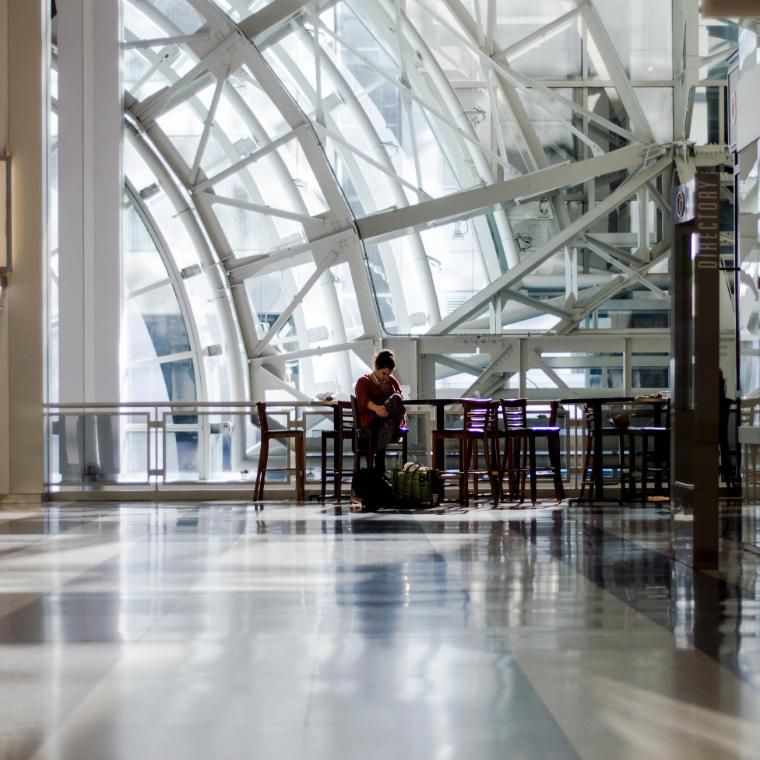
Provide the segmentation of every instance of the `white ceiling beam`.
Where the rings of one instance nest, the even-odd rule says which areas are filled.
[[[323,228],[326,220],[308,215],[277,208],[264,204],[258,204],[231,197],[216,195],[207,191],[204,195],[207,201],[212,205],[217,204],[228,206],[250,211],[268,216],[272,216],[302,223],[305,225],[310,225],[317,229]]]
[[[271,153],[291,141],[296,136],[299,131],[307,129],[306,124],[301,124],[294,129],[249,154],[237,162],[217,174],[194,185],[193,191],[197,193],[203,192],[207,190],[231,176],[238,174],[241,170]]]
[[[143,49],[155,47],[163,47],[178,44],[208,40],[209,36],[209,32],[200,32],[196,34],[167,36],[157,38],[122,41],[121,46],[122,50],[139,49]]]
[[[619,259],[621,252],[608,246],[600,241],[595,240],[590,234],[585,236],[586,245],[603,259],[621,272],[625,274],[653,292],[657,298],[669,303],[671,296],[649,281],[637,271],[622,263]]]
[[[484,187],[475,188],[411,206],[364,217],[356,222],[360,237],[365,240],[423,226],[441,224],[488,209],[509,201],[524,200],[549,193],[563,187],[570,186],[613,172],[632,168],[641,164],[648,150],[653,150],[653,155],[662,154],[663,150],[658,147],[642,149],[640,145],[624,147],[601,156],[573,163],[556,166]]]
[[[534,349],[532,353],[533,357],[533,365],[545,373],[556,385],[556,386],[564,391],[570,391],[570,389],[566,382],[562,380],[556,371],[548,364],[544,360],[539,349]]]
[[[654,178],[671,164],[672,160],[670,156],[663,156],[659,160],[635,174],[622,184],[595,207],[584,214],[538,250],[529,256],[518,265],[495,280],[449,315],[431,328],[430,332],[448,332],[479,310],[497,293],[519,282],[522,277],[534,270],[580,233],[591,226],[627,200],[644,184]]]
[[[446,18],[442,16],[424,0],[417,0],[418,4],[422,7],[464,45],[475,54],[487,61],[490,66],[512,80],[519,89],[536,102],[538,106],[547,111],[555,118],[572,128],[571,122],[562,112],[549,109],[551,103],[556,103],[563,109],[567,109],[584,116],[593,122],[630,142],[642,142],[640,138],[632,132],[588,109],[571,99],[565,98],[538,80],[529,77],[516,71],[510,67],[499,63],[491,58],[470,39],[452,26]]]
[[[496,357],[492,359],[491,363],[484,369],[479,377],[466,389],[462,395],[464,397],[471,397],[475,392],[479,392],[486,381],[491,379],[497,372],[504,373],[503,365],[508,356],[513,352],[513,345],[508,345],[505,350],[498,353]]]
[[[313,0],[279,0],[270,3],[260,10],[252,14],[238,24],[239,29],[249,39],[253,39],[266,32],[270,33],[287,24],[311,4]]]
[[[197,182],[201,161],[206,149],[207,144],[227,77],[229,74],[229,66],[225,66],[217,81],[211,103],[208,112],[204,121],[204,127],[189,175],[189,184],[193,185]]]
[[[298,292],[290,300],[287,306],[282,311],[277,319],[270,327],[264,336],[253,346],[251,356],[257,356],[276,337],[278,332],[286,323],[290,317],[302,303],[308,293],[321,277],[324,272],[335,262],[336,256],[334,253],[323,258],[317,265],[315,270]]]
[[[260,356],[249,359],[249,365],[256,367],[269,363],[281,364],[286,362],[291,361],[318,356],[328,355],[334,353],[352,350],[361,356],[363,354],[374,349],[375,343],[374,338],[361,338],[354,341],[291,352],[266,356]]]
[[[597,289],[595,293],[581,304],[579,304],[579,309],[573,321],[569,321],[557,326],[556,330],[558,334],[564,335],[576,328],[578,324],[595,310],[611,299],[615,294],[630,286],[632,279],[623,275],[616,275],[607,284]],[[641,269],[641,273],[647,272],[661,262],[668,258],[670,254],[670,242],[662,241],[653,251],[653,259]]]
[[[564,14],[548,24],[533,32],[511,46],[493,54],[492,58],[497,61],[504,60],[512,61],[531,51],[553,37],[575,20],[580,13],[582,4],[589,0],[582,0],[577,7]]]

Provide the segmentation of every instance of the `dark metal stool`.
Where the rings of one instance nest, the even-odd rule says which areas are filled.
[[[355,432],[355,419],[351,401],[338,401],[334,414],[334,430],[323,430],[321,436],[321,500],[325,502],[328,479],[333,481],[333,497],[340,501],[342,494],[342,484],[345,479],[350,478],[354,468],[348,471],[344,470],[344,445],[346,441],[350,442],[353,452]],[[332,441],[332,467],[328,467],[328,446]]]
[[[498,504],[500,493],[500,475],[499,464],[497,414],[498,408],[497,403],[487,399],[466,399],[462,401],[463,411],[463,428],[457,429],[433,430],[433,449],[435,456],[434,467],[440,471],[441,481],[445,484],[445,480],[457,480],[459,488],[459,502],[465,506],[469,505],[470,492],[469,484],[472,477],[474,494],[477,498],[479,478],[485,477],[489,479],[494,507]],[[445,468],[445,461],[438,461],[442,447],[437,445],[448,440],[456,440],[459,446],[459,468]],[[478,444],[482,444],[484,467],[479,467],[478,452]]]
[[[556,425],[559,405],[557,401],[550,402],[548,426],[529,426],[527,416],[527,398],[503,399],[500,401],[504,428],[505,445],[501,468],[502,489],[504,474],[508,476],[510,499],[524,501],[526,480],[530,479],[530,492],[532,505],[536,503],[537,493],[537,479],[551,476],[554,486],[555,496],[559,502],[565,497],[562,480],[560,454],[560,428]],[[536,438],[546,438],[549,458],[549,468],[537,469],[536,458]]]

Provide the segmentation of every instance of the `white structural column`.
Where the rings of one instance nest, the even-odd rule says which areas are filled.
[[[39,501],[42,493],[43,471],[43,312],[46,212],[45,193],[46,145],[45,64],[46,60],[45,35],[48,2],[40,0],[0,0],[0,151],[7,150],[13,157],[11,220],[13,228],[12,254],[13,270],[7,277],[8,284],[0,303],[0,502]]]
[[[120,243],[120,214],[123,183],[120,158],[122,121],[119,67],[119,0],[59,0],[57,28],[59,92],[59,163],[60,402],[82,402],[117,401],[119,397],[119,333],[121,308]]]

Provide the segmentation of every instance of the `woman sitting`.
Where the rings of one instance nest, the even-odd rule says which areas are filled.
[[[385,455],[388,444],[399,439],[400,427],[405,411],[403,404],[401,388],[392,373],[395,367],[395,358],[393,352],[386,349],[377,353],[374,358],[374,371],[361,377],[356,383],[355,390],[360,417],[358,421],[359,426],[366,429],[370,434],[375,455],[374,468],[380,474],[385,473]]]

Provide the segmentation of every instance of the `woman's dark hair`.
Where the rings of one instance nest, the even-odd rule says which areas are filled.
[[[392,370],[395,368],[395,357],[393,351],[386,349],[378,352],[374,358],[374,365],[375,369],[384,369],[386,368]]]

